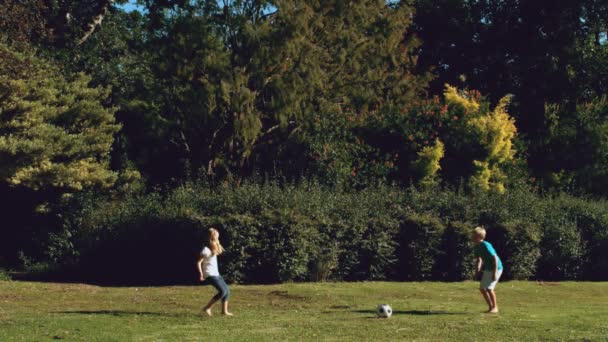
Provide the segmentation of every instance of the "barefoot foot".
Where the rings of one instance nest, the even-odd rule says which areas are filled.
[[[203,312],[208,316],[212,316],[211,308],[206,308],[208,309],[203,308]]]
[[[487,312],[490,313],[495,314],[499,312],[497,308],[494,308],[489,311]]]
[[[227,312],[223,312],[222,315],[227,316],[233,316],[233,314],[229,312],[225,311]]]

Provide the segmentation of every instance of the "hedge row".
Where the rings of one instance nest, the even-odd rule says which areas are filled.
[[[465,194],[461,191],[436,189],[423,191],[381,187],[354,192],[338,192],[315,185],[244,184],[240,186],[210,187],[202,185],[188,185],[169,191],[101,201],[90,198],[80,202],[80,208],[66,220],[64,238],[56,238],[60,246],[68,239],[70,250],[53,248],[59,261],[70,257],[91,280],[103,281],[172,282],[195,281],[194,261],[206,238],[208,226],[218,227],[227,252],[220,260],[221,271],[229,281],[244,283],[269,283],[314,280],[436,280],[453,281],[471,278],[475,270],[469,237],[472,228],[480,224],[488,229],[488,236],[503,260],[506,279],[524,279],[563,280],[567,279],[608,280],[608,203],[601,201],[594,201],[566,196],[542,197],[523,189],[512,191],[505,195]]]

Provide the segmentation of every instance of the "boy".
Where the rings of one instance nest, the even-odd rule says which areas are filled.
[[[481,227],[476,227],[472,235],[472,240],[474,244],[474,253],[477,260],[477,275],[483,271],[480,284],[480,291],[482,294],[489,307],[487,313],[498,313],[498,309],[494,289],[502,273],[503,269],[502,263],[496,252],[491,244],[484,240],[486,236],[486,230]]]

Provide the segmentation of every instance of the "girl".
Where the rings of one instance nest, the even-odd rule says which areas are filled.
[[[200,281],[204,284],[210,284],[216,288],[218,292],[203,309],[208,316],[212,316],[211,308],[218,300],[222,299],[222,314],[228,316],[233,316],[233,314],[228,311],[228,301],[230,292],[228,287],[218,270],[217,256],[223,253],[224,249],[219,241],[219,232],[213,228],[209,228],[209,243],[202,250],[197,263],[197,267],[200,277]]]

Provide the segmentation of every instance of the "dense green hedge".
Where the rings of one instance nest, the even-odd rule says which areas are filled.
[[[470,279],[475,271],[469,236],[472,228],[480,224],[487,228],[489,241],[495,246],[505,265],[504,279],[532,279],[555,280],[573,279],[608,280],[608,203],[565,196],[543,197],[522,189],[498,195],[437,189],[420,190],[380,187],[354,192],[333,191],[314,184],[288,185],[266,184],[245,184],[238,186],[220,186],[190,185],[171,190],[103,200],[86,197],[79,199],[80,206],[65,221],[65,234],[70,249],[53,248],[58,261],[71,259],[92,281],[184,282],[196,280],[195,259],[206,238],[206,230],[210,225],[219,228],[227,253],[220,258],[221,271],[229,281],[247,283],[267,283],[314,280],[454,280]]]

